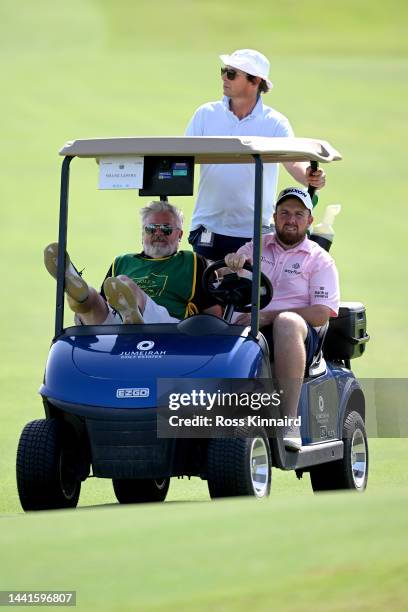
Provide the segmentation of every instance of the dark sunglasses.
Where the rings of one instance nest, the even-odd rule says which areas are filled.
[[[175,228],[172,226],[168,224],[158,224],[150,223],[146,225],[144,229],[146,233],[151,235],[152,234],[156,233],[157,230],[160,230],[163,234],[167,236],[171,235]]]
[[[226,75],[228,80],[229,80],[233,81],[236,77],[238,73],[237,72],[236,70],[229,68],[225,67],[221,67],[221,76],[222,76]]]

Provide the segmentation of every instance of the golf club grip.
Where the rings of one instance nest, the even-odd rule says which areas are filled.
[[[318,162],[316,161],[311,161],[310,164],[313,173],[314,172],[318,169]],[[316,188],[309,185],[308,190],[308,192],[310,196],[310,198],[313,198],[313,196],[316,190]]]

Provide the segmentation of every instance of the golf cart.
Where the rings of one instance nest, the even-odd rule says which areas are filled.
[[[342,303],[339,318],[331,320],[325,338],[323,332],[318,352],[304,379],[299,406],[301,419],[302,447],[299,452],[287,452],[280,434],[271,435],[261,426],[249,427],[235,435],[225,436],[177,437],[158,435],[158,406],[162,404],[163,387],[167,393],[196,381],[247,379],[254,381],[273,381],[267,343],[259,328],[259,309],[271,300],[272,289],[268,280],[261,272],[262,182],[263,163],[308,160],[316,165],[342,159],[327,142],[300,138],[222,137],[80,139],[67,143],[59,153],[65,158],[62,163],[55,331],[40,392],[44,403],[45,418],[28,423],[21,434],[17,455],[17,486],[23,510],[34,510],[76,507],[82,482],[89,476],[111,479],[119,503],[164,501],[171,477],[196,476],[207,480],[211,498],[241,495],[267,496],[271,486],[271,467],[294,471],[298,477],[309,471],[313,490],[354,489],[365,490],[368,473],[368,449],[364,423],[365,403],[363,393],[350,368],[350,360],[362,354],[368,337],[365,331],[365,308],[359,303]],[[76,326],[64,328],[64,280],[70,163],[75,158],[95,158],[100,165],[107,161],[142,163],[141,195],[169,196],[192,195],[195,164],[255,163],[255,173],[252,283],[241,291],[240,279],[229,276],[228,283],[212,283],[210,273],[203,280],[225,308],[224,319],[200,313],[176,323],[120,325]],[[251,326],[234,325],[230,322],[233,311],[251,311]],[[224,263],[216,262],[212,271]]]

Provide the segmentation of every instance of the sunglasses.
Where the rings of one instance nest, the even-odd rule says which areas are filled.
[[[159,230],[166,236],[167,236],[171,235],[175,228],[172,226],[168,224],[160,224],[150,223],[146,225],[144,229],[146,233],[150,235],[154,234]]]
[[[223,67],[221,67],[221,76],[222,76],[226,75],[228,80],[233,81],[236,77],[238,74],[236,70],[231,68]]]

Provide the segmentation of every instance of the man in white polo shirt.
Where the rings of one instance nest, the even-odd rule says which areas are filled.
[[[207,103],[197,109],[186,130],[186,136],[251,136],[290,137],[294,135],[287,117],[262,103],[261,94],[269,91],[273,86],[269,78],[269,62],[266,57],[257,51],[249,49],[240,49],[231,54],[219,56],[224,64],[221,70],[224,98],[220,101]],[[254,203],[254,164],[211,165],[201,165],[198,197],[193,214],[189,240],[196,252],[212,260],[222,259],[227,253],[235,251],[252,236]],[[270,226],[276,194],[278,175],[278,164],[264,164],[263,197],[263,224],[266,228]],[[320,169],[313,173],[306,162],[285,162],[285,168],[297,181],[306,186],[310,184],[318,189],[325,185],[325,173]]]
[[[279,194],[274,215],[276,233],[263,236],[261,268],[271,281],[274,291],[272,300],[259,314],[259,323],[274,356],[275,374],[283,391],[282,404],[284,415],[292,418],[296,417],[305,368],[310,365],[315,354],[318,341],[318,331],[330,318],[337,316],[339,305],[339,288],[338,275],[334,261],[328,252],[307,237],[307,231],[313,221],[313,207],[308,191],[290,186]],[[234,271],[240,271],[246,262],[252,263],[253,245],[250,241],[236,252],[225,256],[225,264]],[[285,445],[291,450],[299,450],[301,446],[300,430],[295,427],[286,432],[284,437]],[[250,314],[237,315],[233,323],[247,325],[250,321]]]

